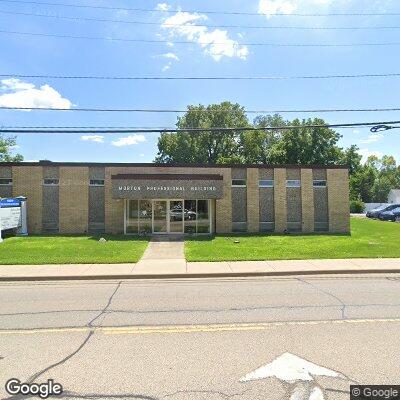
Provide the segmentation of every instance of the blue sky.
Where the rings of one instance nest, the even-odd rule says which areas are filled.
[[[68,39],[0,33],[0,73],[22,74],[88,75],[169,76],[274,76],[387,73],[399,72],[400,46],[362,47],[268,47],[246,46],[241,43],[361,43],[400,42],[400,29],[358,30],[314,30],[222,28],[198,28],[192,24],[324,27],[399,26],[397,16],[341,16],[319,17],[279,16],[275,13],[400,13],[399,3],[394,0],[274,0],[170,1],[106,0],[78,2],[69,0],[70,4],[100,5],[125,8],[160,8],[159,12],[148,12],[65,7],[0,1],[0,30],[53,34],[138,39],[163,40],[167,43],[136,43],[101,40]],[[99,81],[36,79],[12,80],[0,77],[0,105],[66,107],[155,108],[185,108],[189,104],[208,104],[227,100],[240,103],[248,109],[309,109],[399,107],[400,78],[378,78],[331,80],[245,81]],[[19,134],[17,151],[22,153],[26,160],[138,162],[151,162],[156,154],[157,133],[130,137],[125,133],[86,138],[79,134]],[[174,114],[99,113],[39,111],[16,111],[0,110],[0,126],[173,126],[178,117]],[[399,131],[395,130],[372,136],[367,128],[343,130],[342,147],[357,144],[364,154],[392,154],[400,161]],[[399,112],[319,114],[329,123],[400,120]],[[144,21],[155,23],[151,26],[111,22],[80,21],[12,14],[9,12],[29,13],[75,17]],[[211,14],[201,14],[202,10],[259,13],[246,16]],[[198,13],[164,12],[165,9],[199,10]],[[286,118],[307,117],[312,114],[286,114]],[[188,44],[168,44],[179,40],[192,42]],[[210,42],[206,47],[198,43]]]

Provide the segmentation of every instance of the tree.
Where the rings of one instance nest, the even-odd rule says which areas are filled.
[[[362,166],[361,161],[362,157],[358,152],[359,148],[355,145],[351,145],[348,149],[344,150],[340,160],[342,164],[347,165],[349,169],[349,174],[352,175],[360,170]]]
[[[224,102],[219,104],[213,104],[206,107],[202,105],[194,106],[188,106],[186,114],[178,119],[177,128],[182,131],[174,133],[162,133],[158,141],[158,153],[154,162],[165,163],[216,163],[229,162],[229,160],[243,160],[240,158],[240,152],[239,131],[225,131],[221,130],[214,132],[199,131],[195,132],[185,132],[185,128],[221,128],[250,127],[244,108],[239,105],[228,102]]]
[[[296,119],[289,123],[294,128],[283,130],[283,131],[271,150],[271,158],[270,162],[276,164],[329,164],[338,164],[341,154],[341,150],[337,145],[341,135],[330,128],[322,127],[310,127],[310,125],[322,125],[326,124],[324,120],[318,119],[310,119],[301,121]]]
[[[283,135],[283,130],[255,130],[253,131],[243,132],[240,139],[242,152],[246,163],[270,163],[272,159],[278,157],[278,154],[274,154],[277,150],[276,145]],[[285,126],[289,123],[278,114],[274,114],[276,115],[258,116],[254,119],[254,126],[257,128],[277,128]]]
[[[0,162],[16,162],[24,160],[21,154],[11,155],[11,151],[16,144],[16,137],[4,137],[4,136],[0,134]]]
[[[360,200],[366,203],[373,202],[373,189],[377,175],[377,171],[373,167],[369,165],[365,165],[364,167],[350,176],[350,200]]]

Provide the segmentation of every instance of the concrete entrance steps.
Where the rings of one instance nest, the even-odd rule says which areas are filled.
[[[135,265],[135,271],[143,272],[145,274],[150,269],[158,273],[162,273],[172,268],[175,271],[172,273],[181,273],[183,268],[186,272],[186,262],[184,252],[184,235],[161,235],[152,237],[152,238],[140,261]]]

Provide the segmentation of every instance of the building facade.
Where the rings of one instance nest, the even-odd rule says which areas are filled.
[[[346,167],[331,166],[213,165],[174,165],[103,163],[69,163],[43,161],[42,162],[0,163],[0,197],[26,196],[27,200],[29,233],[86,233],[91,234],[104,232],[115,234],[202,234],[244,232],[252,233],[287,232],[317,232],[346,233],[350,232],[348,171]]]

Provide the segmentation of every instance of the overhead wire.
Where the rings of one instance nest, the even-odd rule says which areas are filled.
[[[185,26],[196,27],[219,28],[257,29],[278,30],[359,30],[393,30],[400,29],[400,26],[361,26],[339,27],[313,26],[314,27],[300,26],[282,26],[260,25],[249,25],[227,24],[222,25],[208,24],[198,24],[194,23],[186,24],[174,24],[163,22],[141,21],[133,20],[113,19],[103,18],[83,17],[60,15],[53,15],[37,13],[32,13],[0,10],[1,14],[29,16],[54,19],[61,19],[74,21],[97,22],[107,22],[140,25],[155,25],[165,27],[181,27]]]
[[[174,80],[172,81],[179,80],[302,80],[325,79],[340,79],[363,78],[389,78],[400,77],[400,73],[385,73],[346,74],[319,75],[277,76],[218,76],[214,77],[200,76],[178,76],[173,77],[169,76],[118,76],[74,75],[37,74],[28,74],[2,73],[0,77],[19,78],[51,79],[78,80]]]
[[[41,1],[27,0],[0,0],[0,2],[6,3],[23,4],[30,4],[52,6],[62,7],[95,9],[127,11],[144,12],[152,12],[173,13],[182,12],[207,14],[228,15],[251,16],[261,16],[266,14],[259,12],[229,11],[207,10],[177,9],[169,8],[168,9],[132,7],[121,7],[97,5],[64,3],[57,3]],[[278,12],[271,14],[275,16],[288,16],[311,17],[351,16],[399,16],[400,12],[361,12],[341,13],[337,12],[331,13],[299,13],[297,12],[287,13]]]
[[[177,44],[195,44],[207,46],[208,45],[222,45],[227,43],[219,42],[210,42],[200,41],[180,40],[176,41],[156,39],[141,39],[108,37],[79,35],[61,34],[34,32],[26,32],[18,31],[0,30],[0,33],[7,34],[40,37],[50,37],[68,39],[99,40],[113,42],[140,43],[157,44],[164,44],[168,43]],[[324,47],[374,47],[395,46],[399,46],[400,42],[377,42],[373,43],[369,42],[359,43],[278,43],[256,42],[247,42],[243,43],[233,43],[234,47],[246,46],[273,47],[297,47],[301,48]]]
[[[394,121],[365,122],[349,123],[325,124],[312,124],[304,123],[297,125],[288,125],[269,127],[224,127],[202,128],[170,128],[166,129],[154,128],[128,128],[130,127],[114,129],[104,128],[99,129],[77,128],[69,129],[61,128],[57,129],[30,128],[20,128],[16,127],[10,128],[0,127],[0,133],[84,133],[101,134],[124,133],[172,133],[181,132],[196,133],[207,132],[211,133],[232,132],[259,131],[277,131],[294,129],[315,128],[343,128],[366,127],[372,127],[380,125],[386,125],[391,126],[400,124],[400,120],[396,120]]]
[[[216,112],[213,110],[209,110],[205,108],[201,109],[154,109],[124,108],[61,108],[39,107],[0,106],[0,110],[6,110],[43,111],[90,112],[117,112],[150,113],[185,113],[189,111],[194,112]],[[394,112],[400,111],[400,108],[344,108],[340,109],[287,109],[275,110],[271,109],[257,110],[245,110],[245,113],[251,114],[284,113],[326,113],[349,112]],[[218,113],[225,112],[230,112],[230,110],[219,110]]]

